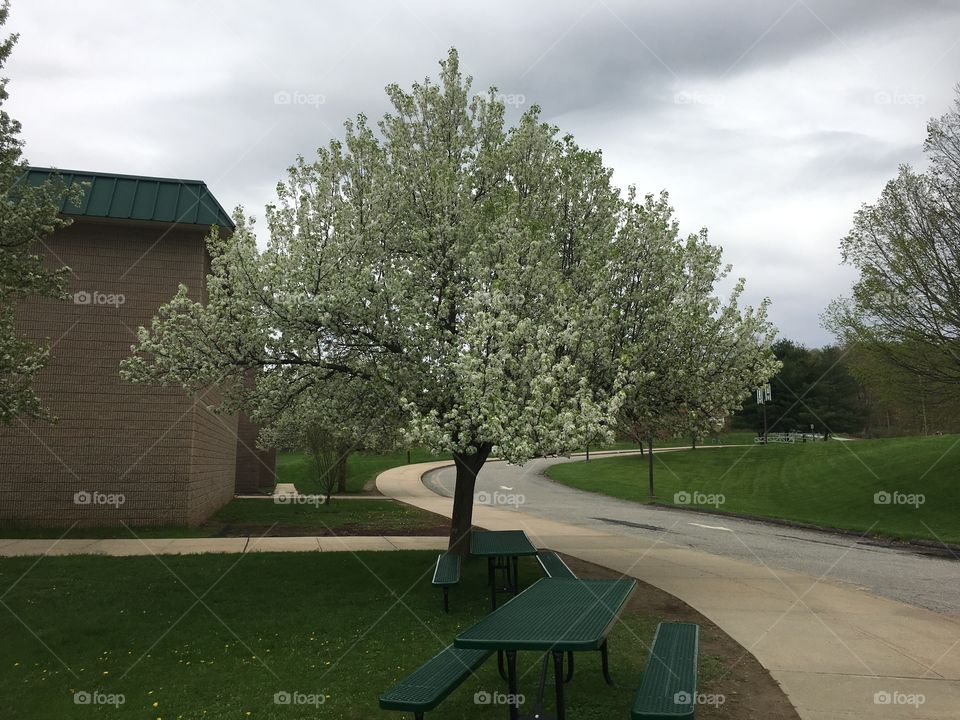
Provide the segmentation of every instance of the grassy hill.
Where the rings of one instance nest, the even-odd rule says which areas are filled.
[[[711,448],[655,454],[655,483],[658,502],[812,523],[821,526],[868,532],[884,536],[960,543],[960,435],[933,437],[759,446],[744,448]],[[552,479],[570,486],[640,502],[647,502],[646,458],[631,456],[555,465],[547,473]]]

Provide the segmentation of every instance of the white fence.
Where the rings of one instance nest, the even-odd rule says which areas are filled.
[[[767,433],[766,440],[767,443],[790,443],[823,441],[828,438],[823,434],[792,432],[784,433]],[[758,435],[755,439],[755,443],[764,443],[764,435]]]

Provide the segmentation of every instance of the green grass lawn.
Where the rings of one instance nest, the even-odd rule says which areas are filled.
[[[0,528],[0,537],[15,538],[132,538],[136,536],[144,538],[212,537],[226,535],[263,535],[273,526],[272,534],[303,534],[307,535],[346,534],[359,535],[422,534],[429,530],[438,530],[434,534],[444,535],[448,520],[435,514],[390,500],[335,500],[329,505],[277,503],[269,499],[234,499],[203,524],[195,527],[134,527],[132,532],[126,528],[73,528],[65,536],[66,528]]]
[[[347,492],[356,493],[363,491],[365,485],[386,469],[407,464],[407,452],[404,450],[390,453],[369,453],[355,452],[350,454],[347,461]],[[305,452],[288,453],[278,453],[276,466],[277,474],[277,482],[294,483],[300,492],[306,494],[323,493],[315,474],[315,469],[309,456]],[[423,449],[411,449],[409,462],[414,463],[450,459],[449,455],[434,455]]]
[[[698,441],[698,446],[732,445],[745,444],[750,444],[754,442],[755,433],[738,431],[719,435],[714,438],[703,438]],[[637,444],[630,441],[623,440],[608,444],[601,445],[595,448],[591,447],[590,452],[598,452],[614,450],[632,450],[640,448]],[[654,448],[660,448],[688,447],[691,443],[690,438],[680,437],[659,439],[654,440]]]
[[[452,641],[457,633],[489,612],[484,562],[466,561],[461,584],[452,590],[451,614],[441,612],[439,592],[429,584],[436,553],[428,552],[217,555],[110,558],[92,556],[0,559],[0,586],[6,591],[0,611],[0,697],[6,697],[4,717],[13,720],[53,720],[94,717],[158,719],[315,718],[358,719],[403,717],[378,710],[378,695]],[[567,690],[569,718],[589,719],[626,717],[647,653],[640,641],[649,643],[658,618],[629,614],[610,634],[611,668],[619,687],[609,689],[600,678],[598,653],[579,653],[575,678]],[[502,718],[505,708],[473,703],[477,691],[506,692],[493,657],[428,718]],[[521,690],[532,697],[540,661],[532,652],[520,654]],[[274,695],[282,692],[324,697],[320,707],[274,704]],[[123,695],[123,705],[76,705],[76,692]],[[701,656],[701,688],[723,674],[719,658]],[[541,575],[525,560],[520,577],[529,583]]]
[[[347,492],[352,493],[362,492],[365,486],[385,470],[407,464],[407,450],[388,453],[353,452],[349,455],[347,465]],[[322,489],[315,475],[315,470],[308,455],[303,452],[285,452],[278,454],[276,464],[277,482],[292,483],[304,494],[323,493]],[[754,434],[750,432],[734,432],[719,436],[716,440],[708,438],[702,441],[702,445],[729,444],[748,444],[753,442]],[[421,447],[410,450],[410,463],[417,463],[452,459],[449,454],[434,455]],[[619,441],[589,449],[592,451],[636,449],[637,444],[627,441]],[[674,447],[689,446],[689,437],[655,440],[655,447]]]
[[[890,537],[960,542],[960,485],[960,435],[951,436],[760,446],[670,452],[655,456],[655,482],[658,502],[674,504],[687,492],[696,505],[712,509],[715,498],[695,496],[723,495],[719,510],[816,524],[820,526],[862,531]],[[557,465],[548,470],[549,477],[567,485],[640,502],[647,502],[646,458],[620,457]],[[875,504],[875,493],[902,493],[889,504]],[[922,504],[906,502],[918,493],[924,496]]]

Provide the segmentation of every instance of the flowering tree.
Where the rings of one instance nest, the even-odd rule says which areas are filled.
[[[583,446],[587,437],[610,433],[619,396],[611,383],[591,383],[593,360],[607,350],[607,302],[595,290],[603,273],[620,205],[599,154],[585,151],[539,119],[535,106],[508,130],[495,92],[470,98],[470,81],[461,77],[455,50],[441,66],[440,84],[427,80],[406,92],[396,85],[386,88],[393,106],[375,133],[362,115],[346,125],[346,138],[321,149],[313,163],[299,159],[278,191],[278,203],[268,209],[269,247],[258,254],[250,222],[239,212],[233,237],[210,236],[212,267],[206,306],[188,299],[185,287],[161,310],[150,329],[140,328],[134,356],[123,364],[126,377],[141,381],[159,380],[195,388],[212,383],[226,385],[226,407],[245,407],[258,421],[290,422],[286,411],[304,412],[302,397],[310,397],[311,413],[334,419],[347,407],[375,405],[382,420],[365,428],[351,421],[349,435],[382,438],[402,432],[405,438],[454,455],[457,473],[450,546],[460,550],[471,527],[475,478],[491,451],[512,462]],[[239,378],[252,368],[261,372],[256,388],[245,387]]]
[[[49,354],[48,347],[17,337],[15,325],[15,304],[27,296],[37,295],[58,298],[65,297],[64,286],[68,269],[51,270],[43,267],[42,258],[36,254],[36,245],[68,222],[58,217],[58,207],[64,193],[63,185],[55,177],[38,187],[28,187],[23,181],[28,167],[22,156],[22,142],[19,138],[20,124],[2,108],[8,96],[6,79],[0,78],[0,424],[8,424],[18,417],[52,419],[32,389],[33,379],[45,365]],[[0,40],[0,71],[8,58],[17,39],[16,35]],[[5,24],[9,11],[9,2],[0,3],[0,28]]]
[[[731,268],[721,266],[721,250],[709,244],[705,230],[682,240],[665,192],[658,199],[648,195],[640,205],[631,193],[615,243],[610,275],[610,296],[616,299],[618,362],[631,373],[619,418],[624,431],[640,445],[664,434],[685,434],[695,437],[717,430],[727,416],[739,408],[751,389],[767,381],[780,367],[771,349],[776,332],[766,315],[767,300],[757,308],[738,306],[745,282],[740,278],[725,303],[714,294],[716,283],[726,277]],[[652,460],[649,493],[653,495]]]
[[[436,84],[427,79],[407,92],[394,85],[386,89],[394,108],[372,129],[363,115],[346,124],[345,139],[321,148],[312,163],[299,158],[267,211],[270,241],[263,253],[257,250],[251,223],[238,211],[232,237],[210,236],[211,268],[206,306],[191,300],[183,287],[139,336],[122,372],[132,380],[176,383],[194,389],[216,382],[225,388],[224,408],[244,408],[275,439],[303,438],[319,425],[328,436],[363,445],[389,444],[398,437],[452,453],[457,469],[450,546],[463,553],[471,526],[476,475],[492,452],[515,464],[540,454],[563,453],[612,434],[622,401],[657,376],[645,334],[656,326],[661,340],[679,334],[662,352],[686,352],[741,326],[711,303],[682,303],[686,296],[698,299],[713,286],[716,254],[703,239],[679,245],[667,213],[622,200],[599,153],[586,151],[541,120],[534,106],[510,129],[495,93],[470,97],[470,80],[460,76],[457,53],[451,50]],[[662,397],[650,394],[642,407],[652,415]],[[259,376],[255,387],[241,380],[251,370]],[[716,328],[708,337],[696,324],[703,321]],[[715,412],[717,400],[703,401],[704,411]],[[696,306],[697,316],[673,317]],[[685,358],[682,365],[693,372],[697,362]],[[696,377],[725,370],[711,366]]]

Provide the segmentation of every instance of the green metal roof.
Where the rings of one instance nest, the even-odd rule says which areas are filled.
[[[48,168],[30,167],[26,174],[26,182],[33,186],[41,185],[52,173],[57,173],[65,184],[87,183],[83,198],[77,205],[65,198],[61,203],[60,212],[66,215],[200,225],[216,225],[233,229],[235,225],[203,181],[89,172]]]

